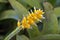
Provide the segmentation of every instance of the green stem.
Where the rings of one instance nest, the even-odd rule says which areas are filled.
[[[22,31],[22,27],[20,28],[18,27],[8,35],[4,40],[9,40],[19,32],[20,32],[21,29]]]

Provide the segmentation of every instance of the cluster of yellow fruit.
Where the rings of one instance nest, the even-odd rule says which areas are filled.
[[[23,17],[23,18],[20,24],[19,20],[17,24],[19,26],[17,27],[22,26],[23,29],[26,29],[24,28],[29,29],[33,23],[35,25],[36,20],[37,21],[41,21],[42,18],[44,18],[43,15],[44,14],[43,10],[38,9],[37,11],[35,7],[34,9],[34,12],[30,11],[32,12],[27,15],[29,16]]]

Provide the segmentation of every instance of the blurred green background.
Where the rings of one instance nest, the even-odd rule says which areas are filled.
[[[56,40],[60,40],[60,0],[0,0],[0,40]],[[18,28],[17,27],[17,23],[18,19],[22,20],[24,14],[25,17],[28,13],[28,10],[30,13],[30,10],[34,10],[34,6],[35,7],[38,9],[41,9],[45,12],[44,17],[46,18],[41,21],[43,22],[39,22],[35,23],[37,24],[37,28],[34,24],[32,27],[32,29],[27,29],[21,30]],[[7,39],[5,39],[5,38],[6,38]]]

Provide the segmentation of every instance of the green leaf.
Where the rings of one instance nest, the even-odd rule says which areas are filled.
[[[60,33],[60,10],[59,12],[60,8],[60,7],[56,7],[55,9],[54,7],[54,13],[56,14],[58,21],[58,27],[59,25],[58,29],[59,35]]]
[[[23,0],[17,0],[18,2],[22,4],[25,8],[29,10],[30,8],[30,6]]]
[[[45,35],[39,36],[35,38],[29,40],[59,40],[60,38],[60,34],[47,34]]]
[[[3,40],[4,36],[5,35],[0,35],[0,40]]]
[[[58,29],[59,35],[60,33],[60,16],[58,19],[58,27],[59,25]]]
[[[32,7],[41,8],[41,6],[38,0],[19,0],[17,1],[21,1],[25,3],[26,3]]]
[[[29,38],[24,35],[17,35],[16,38],[16,40],[29,40]]]
[[[32,28],[33,29],[27,29],[30,39],[34,38],[41,35],[40,30],[39,32],[38,27],[33,25]]]
[[[58,20],[59,26],[60,28],[60,17]]]
[[[9,19],[9,18],[17,20],[15,19],[19,19],[18,18],[17,12],[16,14],[14,10],[5,10],[7,11],[3,11],[0,15],[0,20]]]
[[[42,36],[38,36],[36,37],[29,40],[40,40],[40,37]]]
[[[60,17],[60,7],[56,7],[55,9],[54,7],[54,13],[55,13],[57,17]]]
[[[56,5],[54,6],[59,7],[60,5],[60,0],[56,0]]]
[[[25,17],[27,13],[28,15],[28,12],[26,8],[18,2],[15,0],[11,1],[13,0],[9,0],[9,1],[11,5],[18,15],[19,18],[22,19],[24,14]]]
[[[42,40],[60,40],[60,34],[48,34],[47,35],[43,35],[43,36],[39,38]]]
[[[42,31],[48,34],[49,33],[50,34],[51,33],[56,34],[54,33],[58,33],[58,21],[56,15],[55,15],[53,10],[51,4],[47,2],[43,3],[43,4],[45,11],[45,19],[43,23],[43,27],[44,25],[43,30],[45,31]],[[49,4],[50,4],[50,5],[49,6]]]
[[[16,34],[20,32],[21,29],[22,31],[22,27],[21,26],[19,27],[15,27],[17,28],[13,30],[10,34],[6,36],[4,40],[9,40],[16,35]]]
[[[5,34],[7,33],[8,34],[14,29],[16,28],[16,23],[18,19],[18,15],[17,15],[14,10],[6,10],[4,11],[0,14],[0,25],[4,25],[4,26],[1,26],[5,33],[6,32]],[[7,26],[6,25],[7,25]],[[12,27],[12,28],[11,27]],[[10,28],[11,28],[11,29]],[[7,31],[8,30],[8,31]]]
[[[53,0],[46,0],[49,2],[54,6],[56,5],[56,0],[51,1]]]
[[[9,1],[5,0],[0,0],[1,3],[7,3]]]
[[[2,12],[2,11],[7,9],[8,8],[5,3],[0,3],[0,12]]]
[[[47,11],[53,10],[53,6],[49,3],[48,2],[44,2],[43,5],[43,6],[46,12]]]

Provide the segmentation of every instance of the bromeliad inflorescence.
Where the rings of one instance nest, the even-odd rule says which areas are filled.
[[[28,29],[30,28],[32,24],[36,25],[36,22],[39,21],[41,22],[41,19],[45,18],[43,16],[44,13],[43,10],[38,9],[37,11],[35,7],[34,8],[34,12],[31,11],[31,14],[29,11],[29,13],[26,17],[24,16],[21,22],[18,21],[17,25],[20,26],[21,25],[24,30],[25,28]]]

